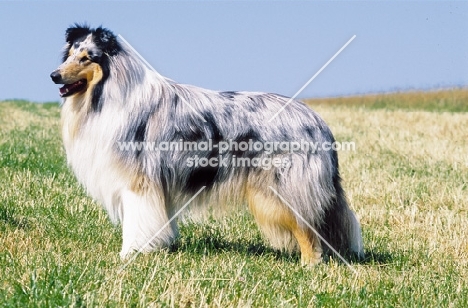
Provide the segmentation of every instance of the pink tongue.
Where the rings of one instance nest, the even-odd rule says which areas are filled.
[[[81,80],[80,80],[76,82],[71,84],[66,84],[62,87],[59,89],[61,97],[62,96],[68,94],[69,92],[74,90],[74,89],[83,85],[85,83]]]
[[[61,95],[63,95],[67,93],[68,93],[68,91],[69,85],[65,85],[59,89]]]

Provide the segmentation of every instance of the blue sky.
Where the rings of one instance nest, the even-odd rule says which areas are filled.
[[[178,82],[218,90],[246,90],[272,92],[292,96],[355,34],[356,39],[300,94],[299,98],[335,96],[414,89],[429,89],[468,85],[468,2],[456,1],[412,2],[362,1],[344,2],[264,1],[136,2],[47,1],[38,3],[30,1],[0,2],[0,100],[14,98],[38,101],[59,101],[58,86],[51,82],[49,75],[59,64],[65,29],[74,22],[86,22],[95,27],[102,25],[123,36],[160,73]]]

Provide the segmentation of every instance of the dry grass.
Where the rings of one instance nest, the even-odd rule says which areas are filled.
[[[361,107],[371,109],[378,109],[395,110],[399,109],[410,110],[419,110],[443,112],[443,111],[458,112],[464,112],[468,111],[468,88],[455,88],[450,90],[436,90],[428,92],[423,92],[417,91],[411,92],[385,93],[357,96],[332,98],[310,99],[305,101],[309,104],[314,105],[322,104],[327,105],[357,107]]]
[[[413,245],[424,242],[432,254],[451,255],[465,265],[468,255],[468,229],[462,228],[467,221],[468,203],[467,199],[468,167],[468,115],[464,113],[437,113],[425,111],[399,111],[353,109],[346,107],[336,107],[332,109],[327,106],[320,106],[316,108],[332,126],[338,140],[356,142],[356,152],[341,152],[340,156],[343,176],[350,201],[358,212],[364,226],[388,225],[389,231],[397,231],[393,235],[388,232],[387,237],[404,238],[410,235],[414,238]]]
[[[111,225],[100,207],[87,197],[65,165],[58,129],[58,106],[43,106],[24,103],[0,103],[0,186],[0,301],[6,306],[151,306],[292,307],[463,307],[468,305],[468,228],[468,125],[468,112],[458,112],[460,100],[468,98],[467,92],[455,90],[446,92],[402,94],[374,97],[311,101],[311,105],[327,120],[339,141],[355,141],[356,152],[340,152],[341,171],[348,196],[362,223],[367,260],[351,264],[358,274],[354,275],[345,265],[332,259],[311,269],[300,267],[297,255],[289,256],[271,250],[265,245],[248,212],[235,213],[221,221],[211,221],[204,225],[183,225],[181,231],[182,235],[173,249],[142,256],[120,273],[122,263],[119,259],[120,231]],[[434,101],[445,101],[442,105],[433,105]]]

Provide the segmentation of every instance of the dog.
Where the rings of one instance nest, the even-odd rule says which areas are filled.
[[[135,252],[148,252],[170,246],[178,235],[177,219],[182,209],[186,215],[195,216],[210,209],[222,213],[230,209],[241,209],[236,205],[247,205],[260,229],[274,248],[289,252],[300,251],[302,264],[312,265],[321,261],[323,253],[335,252],[363,257],[363,248],[360,224],[347,204],[339,173],[337,152],[333,150],[312,150],[301,145],[335,143],[332,133],[320,116],[301,102],[277,94],[256,92],[220,92],[177,83],[157,73],[121,38],[106,28],[75,24],[66,30],[63,63],[49,75],[56,84],[62,84],[60,94],[63,99],[61,110],[62,137],[68,163],[79,181],[93,198],[103,205],[111,220],[122,227],[122,247],[120,255],[123,259]]]

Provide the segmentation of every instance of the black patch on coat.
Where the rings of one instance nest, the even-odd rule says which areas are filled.
[[[98,47],[102,51],[109,56],[114,56],[123,50],[118,41],[116,36],[109,30],[105,28],[99,27],[92,31],[93,35],[93,41]]]
[[[212,166],[208,165],[203,167],[201,166],[184,167],[186,171],[185,178],[185,189],[187,192],[194,193],[198,191],[202,186],[207,186],[208,189],[216,182],[222,182],[225,178],[225,173],[219,165],[219,148],[214,146],[211,149],[194,151],[186,154],[186,158],[198,156],[200,160],[201,158],[209,160],[213,158],[218,158],[217,166]],[[207,122],[203,122],[198,116],[193,116],[192,121],[192,137],[197,137],[195,141],[192,139],[188,141],[205,142],[211,142],[212,145],[217,145],[219,141],[221,141],[223,137],[215,118],[211,112],[206,111],[201,113],[201,115],[205,120]],[[183,163],[186,163],[187,159],[183,159]],[[194,126],[197,130],[193,131]]]
[[[239,95],[239,93],[235,91],[222,91],[224,92],[219,92],[219,93],[223,98],[227,98],[233,100],[234,98],[236,98],[234,97]]]
[[[110,72],[110,66],[109,59],[107,56],[103,55],[97,62],[100,66],[102,70],[102,75],[103,73],[102,79],[94,86],[92,96],[91,108],[93,112],[99,112],[101,111],[103,106],[103,102],[102,95],[104,86],[109,76]]]

